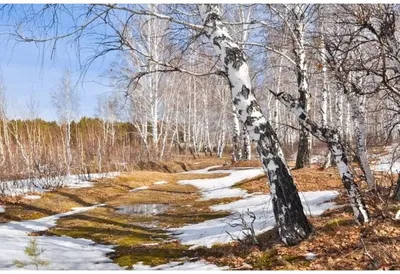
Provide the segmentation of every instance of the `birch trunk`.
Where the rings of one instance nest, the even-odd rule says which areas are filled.
[[[288,245],[293,245],[297,244],[308,237],[312,233],[312,228],[304,213],[297,189],[293,182],[293,179],[288,168],[279,142],[275,132],[263,114],[253,94],[248,67],[243,51],[232,39],[222,22],[220,18],[220,12],[217,5],[206,4],[202,4],[200,10],[205,29],[206,34],[212,43],[217,54],[220,55],[225,67],[228,77],[232,94],[233,102],[236,108],[239,118],[249,131],[250,139],[257,141],[257,150],[260,156],[264,170],[268,174],[275,218],[281,240]]]
[[[304,46],[304,35],[305,29],[304,16],[304,12],[300,5],[296,5],[295,10],[296,19],[295,20],[293,32],[294,32],[294,52],[297,70],[297,80],[299,96],[299,103],[301,108],[308,114],[309,104],[308,100],[309,96],[308,73],[307,71],[306,54]],[[306,130],[302,124],[300,124],[299,142],[297,155],[295,167],[296,169],[305,167],[310,165],[310,151],[311,147],[310,138],[310,133]]]
[[[355,219],[360,224],[369,222],[369,214],[363,200],[357,185],[354,180],[349,163],[346,151],[341,139],[339,131],[320,127],[308,117],[308,115],[297,100],[294,100],[290,94],[280,93],[281,94],[276,94],[277,98],[296,115],[305,128],[313,134],[317,138],[322,141],[327,143],[334,158],[343,184],[347,192],[349,198],[350,204],[352,207]]]
[[[371,170],[368,162],[368,158],[366,144],[366,123],[364,115],[364,101],[362,97],[361,100],[357,100],[354,93],[345,92],[352,110],[352,117],[354,122],[354,126],[357,142],[356,141],[357,153],[357,158],[359,162],[361,168],[364,174],[367,183],[370,188],[375,188],[375,178]]]
[[[217,157],[220,158],[223,156],[223,152],[225,147],[225,143],[226,125],[226,113],[223,109],[222,114],[222,125],[220,133],[218,137],[218,144]]]
[[[235,105],[232,105],[233,126],[232,139],[232,162],[234,163],[239,161],[242,157],[240,146],[239,138],[240,136],[240,124],[238,116]]]
[[[246,128],[247,127],[243,127],[242,133],[243,139],[243,155],[242,159],[245,160],[251,160],[251,146],[250,137],[248,132]]]
[[[324,33],[324,26],[322,22],[321,24],[321,30],[322,36],[321,34],[320,55],[322,68],[323,78],[321,97],[320,109],[321,121],[321,125],[323,128],[328,126],[328,81],[326,56],[327,56],[325,40]],[[331,165],[332,155],[330,151],[328,150],[327,155],[326,153],[324,163],[322,168],[325,169],[329,168]]]
[[[69,176],[71,173],[72,156],[71,147],[71,123],[68,119],[66,126],[65,146],[66,154],[66,165],[67,171],[66,169],[67,174],[65,175]]]

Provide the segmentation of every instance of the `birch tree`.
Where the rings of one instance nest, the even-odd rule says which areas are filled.
[[[248,65],[243,50],[232,39],[221,21],[219,9],[217,5],[204,4],[200,6],[201,16],[207,37],[212,41],[215,50],[223,62],[231,88],[233,102],[237,110],[238,116],[249,132],[251,139],[257,142],[257,150],[261,159],[264,170],[268,175],[275,217],[281,239],[286,245],[293,245],[297,244],[309,236],[312,231],[312,229],[304,213],[302,205],[294,182],[286,163],[280,144],[275,133],[265,117],[262,113],[253,93],[250,79]]]
[[[322,141],[327,143],[336,163],[344,188],[346,189],[350,204],[352,207],[355,220],[360,224],[368,223],[370,220],[369,214],[357,185],[354,181],[354,177],[352,173],[346,150],[338,130],[334,130],[328,127],[324,127],[318,126],[315,122],[310,119],[308,115],[304,110],[300,103],[289,94],[281,92],[280,94],[275,94],[280,101],[287,107],[288,107],[309,132]]]
[[[71,147],[71,123],[77,116],[79,109],[79,96],[77,90],[73,86],[71,82],[71,73],[67,70],[64,71],[59,84],[56,91],[53,92],[52,96],[52,100],[56,110],[61,126],[65,128],[64,131],[64,150],[65,154],[64,156],[67,176],[71,174],[71,167],[73,159]]]

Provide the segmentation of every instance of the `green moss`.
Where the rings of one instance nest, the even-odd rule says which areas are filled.
[[[276,263],[277,259],[277,252],[276,250],[272,248],[264,253],[253,265],[254,268],[259,269],[269,269]]]
[[[333,230],[337,227],[342,226],[347,226],[352,225],[355,223],[354,220],[346,218],[336,218],[327,222],[324,226],[324,228],[329,230]]]
[[[188,250],[186,246],[183,246],[179,244],[168,243],[161,244],[154,246],[147,246],[139,245],[127,247],[118,246],[115,253],[111,255],[111,258],[122,267],[126,267],[130,270],[134,264],[141,262],[146,265],[149,265],[153,267],[161,264],[165,264],[171,261],[175,261],[183,257],[188,256],[192,256],[194,251]]]

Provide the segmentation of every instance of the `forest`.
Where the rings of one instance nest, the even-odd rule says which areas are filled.
[[[25,103],[24,116],[15,116],[5,73],[0,78],[0,239],[18,236],[25,249],[4,246],[0,249],[9,255],[0,257],[0,268],[51,269],[226,270],[327,269],[400,269],[400,34],[399,30],[400,8],[399,4],[246,4],[127,4],[90,3],[82,4],[0,4],[0,39],[12,45],[27,45],[43,60],[55,60],[68,47],[78,65],[73,68],[66,67],[53,84],[55,88],[46,96],[55,114],[53,121],[41,117],[40,99],[33,94]],[[91,117],[79,115],[80,107],[88,103],[81,99],[84,80],[99,65],[101,69],[97,73],[109,92],[97,95]],[[87,262],[80,260],[86,253],[94,257]],[[61,259],[54,256],[58,252],[64,253]],[[2,53],[1,60],[11,58]]]

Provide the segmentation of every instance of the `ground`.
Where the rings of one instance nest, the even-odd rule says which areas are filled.
[[[205,192],[191,184],[182,184],[177,182],[184,180],[208,179],[217,178],[222,182],[227,175],[227,171],[237,168],[251,168],[259,166],[258,161],[249,161],[238,164],[221,166],[227,160],[217,161],[208,158],[197,159],[197,164],[178,164],[173,166],[152,164],[158,171],[136,171],[113,178],[97,180],[91,188],[63,188],[55,191],[42,193],[39,200],[9,198],[1,200],[6,210],[0,214],[0,222],[32,220],[70,211],[73,207],[86,207],[102,204],[96,208],[62,217],[56,220],[55,226],[29,234],[38,237],[62,236],[89,239],[98,244],[115,246],[106,255],[122,268],[146,269],[146,266],[163,268],[166,263],[183,261],[196,267],[196,261],[211,269],[213,265],[237,269],[400,269],[400,223],[392,218],[400,207],[399,203],[386,198],[385,193],[380,198],[363,188],[373,219],[371,224],[358,226],[354,223],[337,171],[333,168],[322,170],[317,166],[292,171],[298,189],[303,192],[318,191],[338,191],[339,195],[333,200],[339,206],[326,211],[321,215],[309,217],[315,231],[309,239],[294,247],[287,247],[278,241],[278,237],[274,229],[258,235],[258,245],[241,242],[233,242],[214,245],[210,248],[202,247],[191,248],[179,241],[179,236],[171,235],[171,228],[188,227],[230,216],[229,210],[212,210],[222,204],[228,205],[252,195],[262,195],[268,193],[267,179],[262,175],[240,181],[233,186],[232,193],[248,193],[232,198],[225,188],[219,193],[217,188],[207,192],[210,198],[204,199]],[[155,215],[124,214],[117,210],[120,206],[138,204],[165,204],[169,205],[165,212]],[[218,165],[211,173],[169,173],[183,169],[201,168]],[[381,172],[378,177],[382,186],[388,186],[390,177]]]

